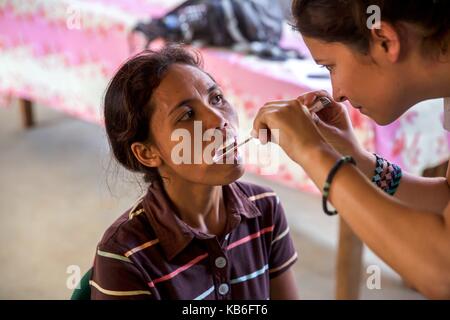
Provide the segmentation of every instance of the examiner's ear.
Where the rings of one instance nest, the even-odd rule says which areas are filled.
[[[162,162],[160,155],[157,149],[153,146],[144,144],[140,142],[136,142],[131,145],[131,149],[134,155],[138,160],[139,162],[145,166],[155,168],[161,166]]]
[[[398,62],[400,58],[401,48],[401,41],[400,37],[399,30],[395,28],[391,23],[381,22],[379,28],[371,28],[371,51],[373,56],[377,60],[383,57],[392,63]]]

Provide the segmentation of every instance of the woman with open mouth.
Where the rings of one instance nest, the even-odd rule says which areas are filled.
[[[237,181],[245,172],[236,150],[231,150],[236,144],[238,121],[235,109],[228,103],[216,81],[202,69],[198,57],[178,46],[169,46],[157,52],[150,51],[144,52],[128,61],[121,67],[110,83],[105,96],[105,127],[113,153],[118,162],[131,171],[144,174],[145,181],[150,183],[147,193],[107,229],[98,246],[90,283],[91,299],[298,299],[295,277],[291,267],[297,258],[281,204],[273,191],[263,187]]]

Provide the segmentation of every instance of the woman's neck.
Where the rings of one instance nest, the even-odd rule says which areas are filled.
[[[178,178],[177,179],[163,180],[164,187],[167,194],[177,209],[181,219],[190,226],[202,232],[219,235],[223,230],[226,218],[222,190],[222,186],[212,186],[197,184]]]
[[[445,61],[439,61],[441,62],[434,61],[427,65],[422,68],[421,73],[417,78],[420,82],[421,90],[423,96],[422,100],[438,98],[446,97],[450,97],[450,56],[445,58]]]

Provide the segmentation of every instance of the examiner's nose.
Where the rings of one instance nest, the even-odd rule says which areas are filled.
[[[333,99],[338,102],[343,102],[348,100],[347,96],[339,89],[334,86],[333,87]]]
[[[338,102],[344,102],[348,100],[347,96],[343,95],[335,95],[334,93],[333,98],[334,100]]]

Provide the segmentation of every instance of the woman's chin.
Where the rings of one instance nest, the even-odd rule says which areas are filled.
[[[211,185],[225,185],[230,184],[242,177],[245,171],[243,164],[221,164],[219,170],[214,170],[214,172],[211,172],[211,176],[207,179],[211,181]]]

